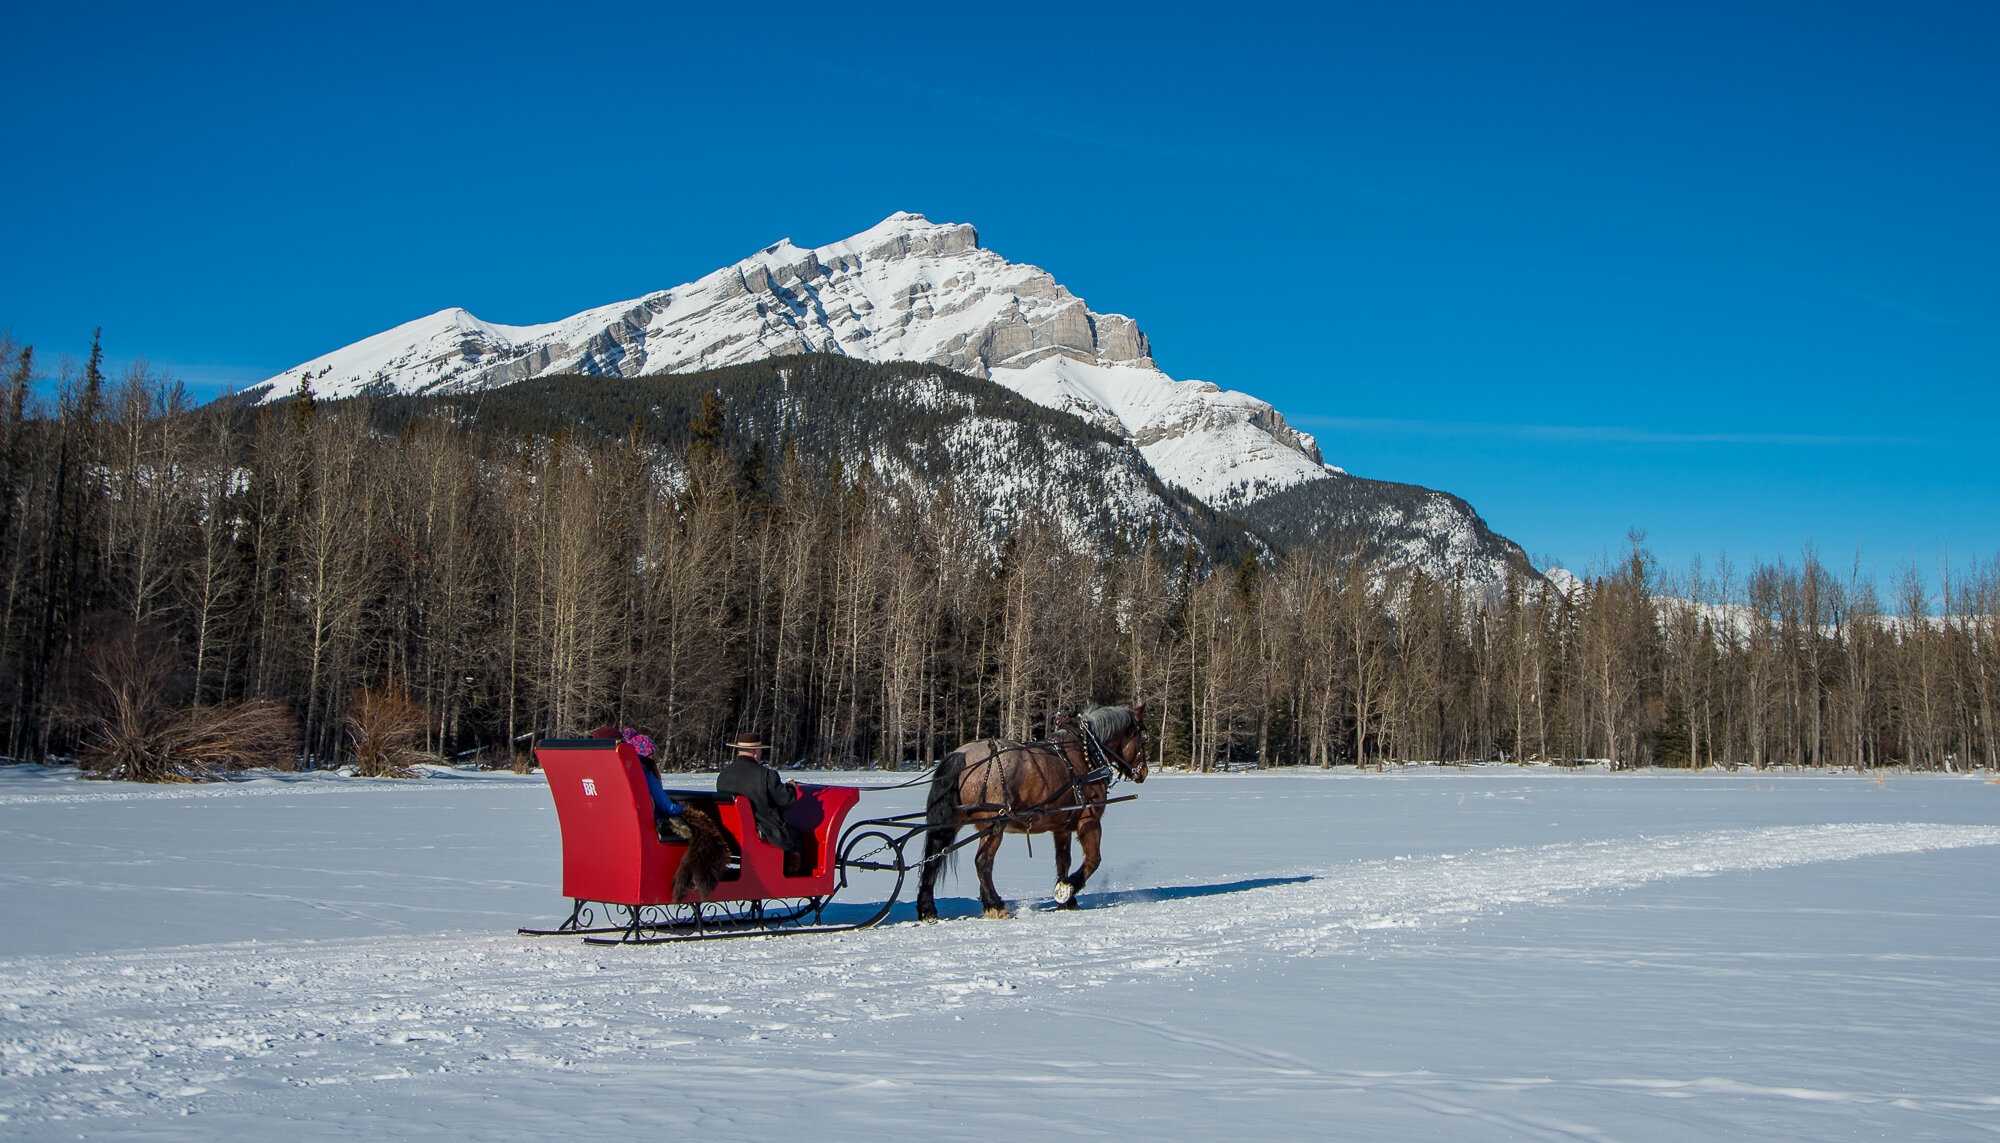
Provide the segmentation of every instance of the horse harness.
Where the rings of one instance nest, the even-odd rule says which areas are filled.
[[[1000,815],[975,824],[973,835],[935,853],[927,853],[923,860],[926,865],[943,859],[950,853],[1004,828],[1009,823],[1047,813],[1068,813],[1103,807],[1113,802],[1131,800],[1136,794],[1114,799],[1108,797],[1110,787],[1118,778],[1133,776],[1122,760],[1111,756],[1085,720],[1078,716],[1074,721],[1081,729],[1081,740],[1086,747],[1087,759],[1095,758],[1099,764],[1079,775],[1072,767],[1070,781],[1048,800],[1026,810],[1015,810],[1011,804],[1011,792],[1005,789],[1004,769],[1002,773],[1002,796],[1009,798],[1007,803],[978,803],[957,805],[956,812],[1000,811]],[[1002,754],[1022,750],[1054,752],[1068,763],[1068,754],[1061,743],[1047,740],[1018,744],[1009,750],[1001,750],[999,739],[987,739],[989,754],[977,765],[987,765]],[[1091,802],[1084,797],[1084,788],[1099,782],[1105,783],[1106,798]],[[1071,794],[1077,795],[1078,805],[1062,806],[1055,804]],[[878,849],[861,855],[863,861],[882,851]]]
[[[999,774],[1001,803],[985,802],[958,806],[959,811],[998,810],[1002,812],[1001,821],[1018,820],[1052,812],[1077,812],[1105,803],[1088,798],[1087,788],[1102,783],[1106,796],[1121,777],[1130,777],[1130,770],[1121,760],[1111,757],[1087,721],[1078,715],[1073,720],[1085,749],[1086,770],[1078,773],[1070,761],[1065,744],[1052,739],[1021,743],[1003,750],[998,739],[987,739],[988,755],[978,764],[986,767],[1004,755],[1023,751],[1056,755],[1071,768],[1070,780],[1061,790],[1036,806],[1023,810],[1014,807],[1013,793],[1007,786],[1007,772],[1004,766],[993,767]],[[1072,795],[1077,804],[1071,807],[1057,804]]]

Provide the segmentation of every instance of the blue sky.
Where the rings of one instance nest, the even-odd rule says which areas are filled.
[[[1843,570],[1858,546],[1869,571],[2000,553],[2000,480],[1992,460],[2000,386],[2000,4],[1690,4],[1530,3],[1092,8],[1063,5],[762,8],[740,17],[657,6],[220,6],[170,13],[155,7],[14,5],[0,49],[0,325],[47,356],[81,352],[97,325],[114,360],[142,354],[206,391],[251,381],[399,322],[455,304],[498,322],[536,322],[683,282],[787,235],[805,246],[840,239],[901,208],[978,226],[990,249],[1046,268],[1097,309],[1136,316],[1166,371],[1256,393],[1319,436],[1329,460],[1359,474],[1455,491],[1531,552],[1583,569],[1639,526],[1662,561],[1794,557],[1809,542]]]

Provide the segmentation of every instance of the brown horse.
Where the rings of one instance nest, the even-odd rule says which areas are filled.
[[[976,852],[981,902],[988,918],[1005,918],[1012,914],[992,883],[993,863],[1005,833],[1053,833],[1057,878],[1054,894],[1060,908],[1078,908],[1077,895],[1100,863],[1101,822],[1112,772],[1142,783],[1147,775],[1143,727],[1144,703],[1128,707],[1091,706],[1047,742],[1021,743],[998,738],[964,744],[939,764],[930,788],[926,817],[928,827],[917,905],[919,919],[936,920],[934,888],[943,856],[951,849],[961,826],[971,825],[982,831]],[[1070,871],[1072,834],[1081,839],[1085,862],[1072,878]]]

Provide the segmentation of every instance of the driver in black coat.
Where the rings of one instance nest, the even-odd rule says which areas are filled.
[[[763,764],[760,756],[768,749],[757,736],[750,735],[728,745],[737,752],[716,778],[717,793],[746,797],[751,805],[759,837],[766,843],[795,854],[802,849],[802,840],[796,828],[785,820],[784,812],[800,798],[796,784],[785,782],[777,771]]]

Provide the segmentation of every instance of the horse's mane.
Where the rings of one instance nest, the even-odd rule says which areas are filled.
[[[1101,742],[1108,742],[1115,736],[1130,728],[1134,721],[1131,709],[1123,706],[1111,707],[1091,703],[1079,716],[1089,727],[1092,733]]]

